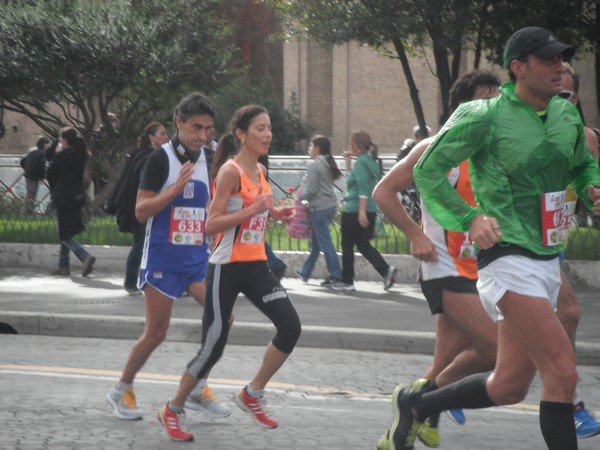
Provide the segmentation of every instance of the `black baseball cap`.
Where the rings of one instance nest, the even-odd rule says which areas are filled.
[[[508,40],[504,48],[504,52],[503,57],[504,67],[508,69],[513,60],[518,60],[530,54],[543,59],[551,59],[560,54],[566,59],[570,59],[575,54],[575,48],[559,41],[558,37],[549,31],[540,27],[530,26],[516,31]]]

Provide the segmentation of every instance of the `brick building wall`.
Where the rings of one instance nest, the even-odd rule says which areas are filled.
[[[370,134],[382,154],[396,154],[406,138],[412,137],[412,130],[416,123],[416,117],[400,61],[380,55],[369,47],[350,43],[330,49],[318,49],[297,38],[284,46],[284,97],[287,101],[294,92],[297,96],[302,118],[314,127],[317,132],[331,137],[334,154],[340,154],[347,147],[350,134],[357,130],[365,130]],[[432,71],[433,56],[409,59],[427,123],[434,132],[440,128],[439,119],[441,112],[439,85]],[[591,58],[574,62],[575,69],[581,76],[581,99],[587,124],[593,127],[600,127],[600,119],[595,103],[594,70]],[[497,74],[502,82],[509,81],[506,71],[498,66],[483,63],[480,68],[490,70]],[[467,72],[473,65],[473,54],[464,54],[461,72]]]
[[[6,128],[6,133],[0,140],[0,154],[23,154],[36,143],[38,139],[41,135],[41,131],[35,123],[22,115],[9,112],[4,112],[4,124]]]

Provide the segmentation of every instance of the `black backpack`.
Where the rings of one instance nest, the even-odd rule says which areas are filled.
[[[24,170],[25,179],[26,178],[33,180],[43,180],[46,175],[46,162],[45,153],[44,149],[36,148],[24,157],[21,161],[21,165]]]
[[[133,225],[136,220],[135,215],[135,209],[138,189],[142,170],[148,158],[153,151],[150,147],[145,149],[141,149],[130,155],[121,175],[107,204],[106,211],[108,214],[115,215],[119,231],[124,232],[133,233]]]

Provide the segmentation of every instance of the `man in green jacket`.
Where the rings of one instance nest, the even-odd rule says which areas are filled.
[[[565,201],[565,191],[569,183],[596,215],[600,211],[600,176],[600,170],[588,151],[582,123],[576,108],[567,101],[555,96],[560,92],[565,60],[573,56],[575,50],[548,31],[537,27],[527,27],[513,34],[504,48],[504,62],[512,82],[502,86],[500,97],[461,105],[448,121],[415,167],[414,176],[424,202],[435,219],[447,230],[468,231],[478,249],[479,290],[483,305],[498,325],[498,350],[496,366],[492,374],[476,374],[432,392],[422,393],[417,386],[398,386],[393,393],[394,422],[390,430],[391,449],[412,449],[417,432],[425,418],[447,409],[462,408],[479,408],[516,403],[523,400],[537,369],[543,381],[540,408],[540,427],[548,449],[577,450],[572,401],[577,379],[574,350],[554,311],[560,283],[559,253],[563,247],[574,205]],[[470,161],[470,172],[477,208],[465,203],[448,182],[446,172],[466,159]]]

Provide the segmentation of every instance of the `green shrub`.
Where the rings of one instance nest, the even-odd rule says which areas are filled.
[[[571,229],[567,248],[565,254],[565,259],[576,260],[596,260],[600,259],[600,230],[596,228],[575,227]]]

